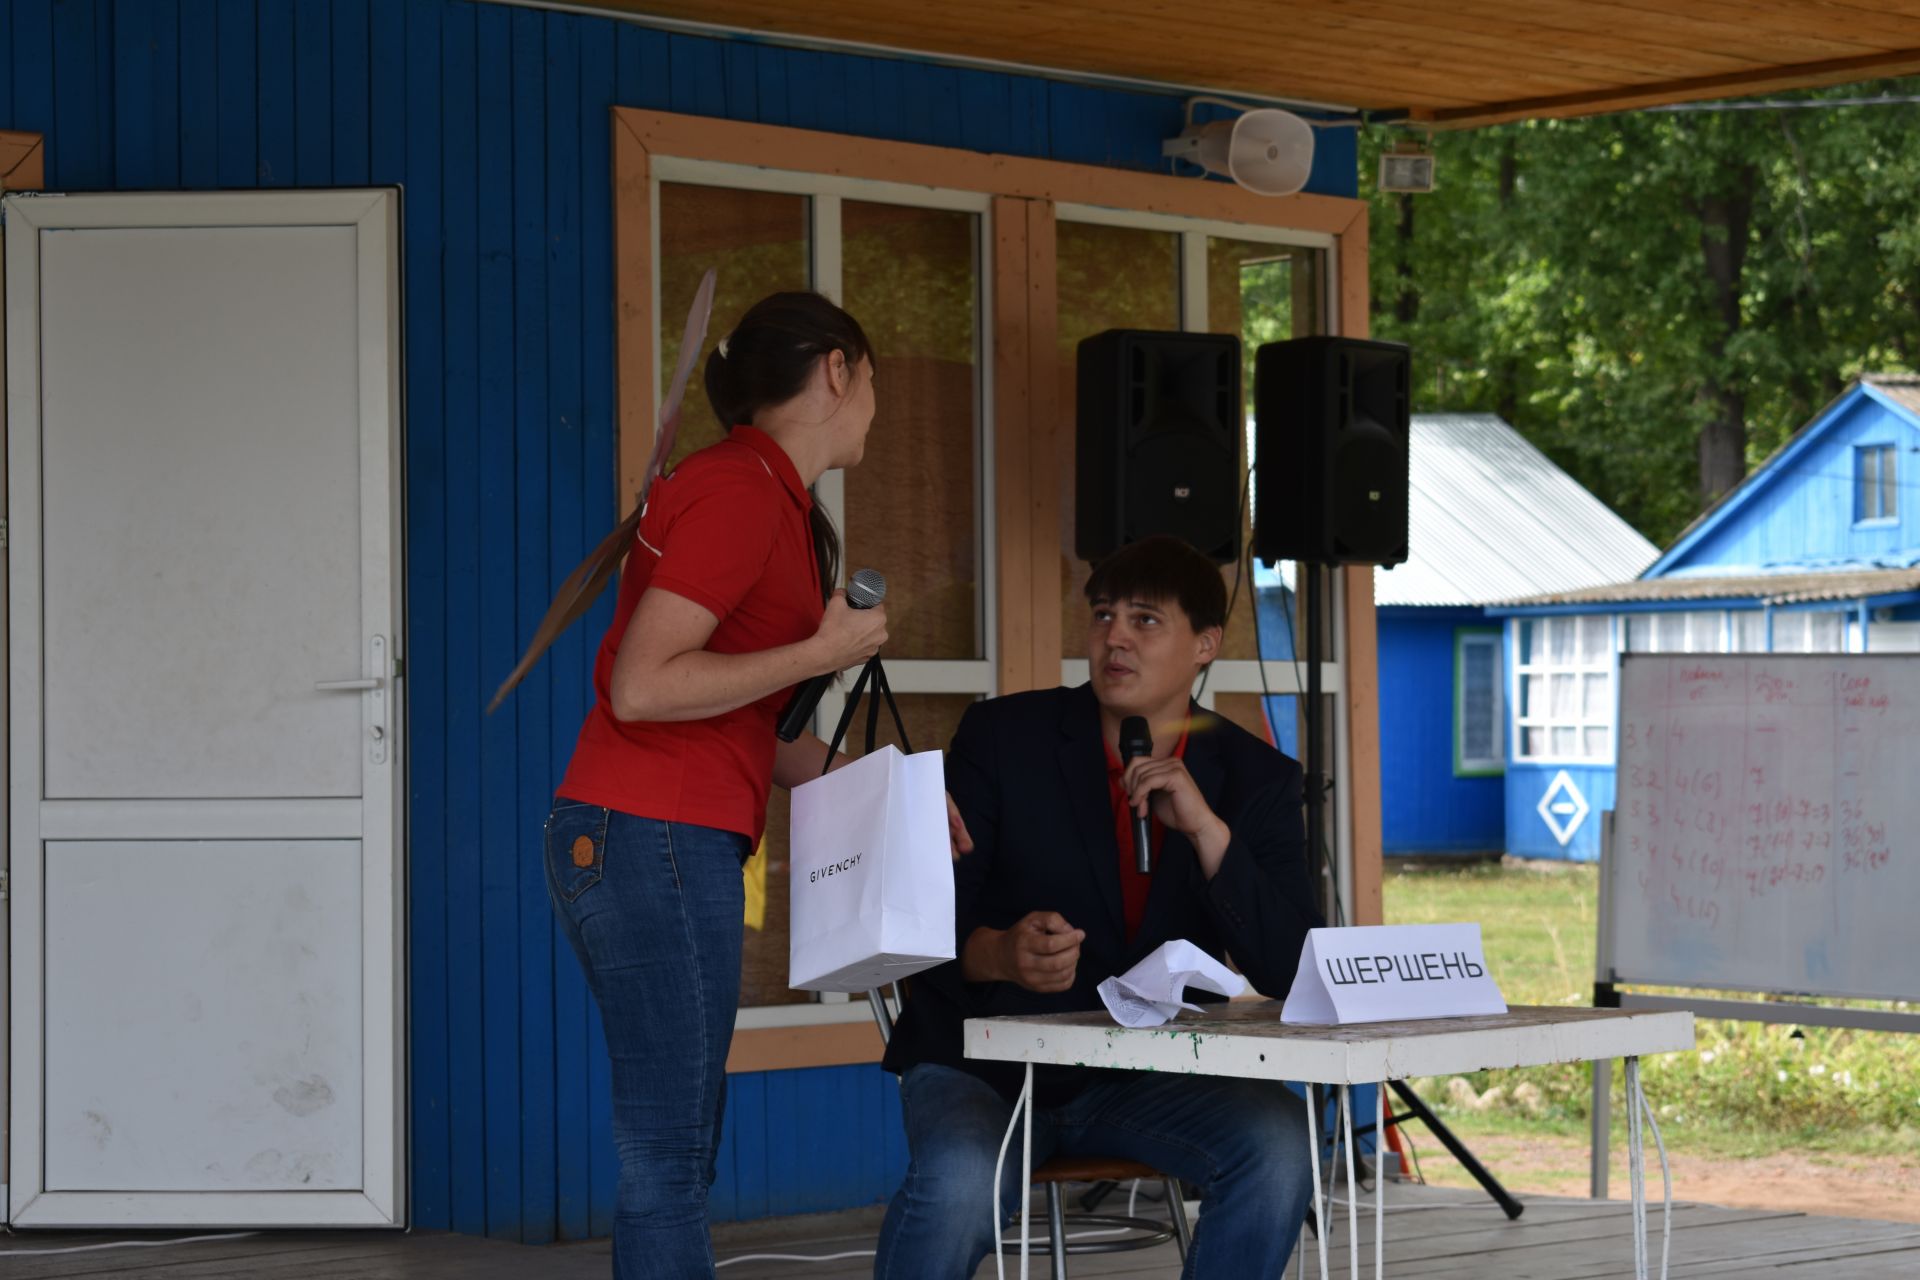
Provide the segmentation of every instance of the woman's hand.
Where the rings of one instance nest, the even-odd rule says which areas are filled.
[[[865,609],[855,609],[847,604],[844,589],[835,592],[826,605],[822,620],[811,641],[819,655],[818,673],[837,673],[862,664],[875,655],[887,639],[886,616],[884,603]]]

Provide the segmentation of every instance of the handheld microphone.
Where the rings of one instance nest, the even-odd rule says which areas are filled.
[[[805,730],[825,690],[838,673],[829,672],[814,677],[797,685],[775,728],[779,741],[792,742]],[[846,601],[850,608],[865,610],[883,602],[886,592],[885,576],[874,569],[862,569],[853,574],[846,589]]]
[[[1151,755],[1152,745],[1148,723],[1144,717],[1131,716],[1122,719],[1119,736],[1119,754],[1124,765],[1136,758]],[[1133,816],[1133,829],[1136,869],[1141,875],[1151,872],[1149,817],[1135,812]]]

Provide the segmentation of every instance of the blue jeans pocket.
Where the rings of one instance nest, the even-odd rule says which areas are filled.
[[[547,820],[544,836],[544,854],[549,879],[555,893],[566,903],[572,903],[601,880],[604,874],[606,842],[610,811],[606,808],[564,800],[557,800]]]

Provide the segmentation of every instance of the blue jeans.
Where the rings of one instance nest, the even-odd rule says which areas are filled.
[[[601,1012],[611,1062],[614,1138],[620,1162],[612,1253],[615,1280],[714,1275],[707,1214],[723,1114],[726,1064],[739,996],[743,911],[742,860],[752,852],[747,836],[710,828],[658,821],[558,799],[545,826],[544,857],[549,894]]]
[[[1276,1082],[1118,1071],[1103,1076],[1063,1106],[1036,1108],[1033,1132],[1034,1165],[1054,1155],[1117,1157],[1139,1161],[1202,1189],[1201,1213],[1182,1275],[1189,1280],[1251,1280],[1282,1275],[1312,1197],[1305,1103]],[[994,1245],[986,1193],[1013,1108],[991,1086],[963,1071],[933,1063],[909,1067],[900,1081],[910,1160],[904,1183],[889,1204],[874,1266],[877,1280],[968,1280]],[[1018,1133],[1010,1147],[999,1193],[1003,1223],[1017,1214],[1021,1200]]]

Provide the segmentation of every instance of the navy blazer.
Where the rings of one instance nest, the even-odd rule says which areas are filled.
[[[1218,873],[1207,882],[1189,840],[1169,830],[1158,853],[1139,934],[1130,944],[1126,937],[1115,827],[1099,713],[1091,685],[1015,694],[974,704],[964,714],[946,759],[946,780],[976,846],[955,863],[956,948],[980,926],[1007,929],[1031,911],[1054,911],[1086,933],[1071,989],[1043,995],[1006,982],[968,983],[957,959],[915,977],[884,1061],[896,1073],[921,1062],[967,1069],[1013,1097],[1023,1073],[1015,1064],[966,1061],[962,1047],[962,1022],[969,1018],[1102,1009],[1096,988],[1169,940],[1186,938],[1217,958],[1229,957],[1257,990],[1272,997],[1287,995],[1308,930],[1320,924],[1307,874],[1301,766],[1230,722],[1195,707],[1183,761],[1204,797],[1232,834]],[[1050,1105],[1070,1096],[1088,1080],[1086,1068],[1043,1068],[1036,1074],[1036,1092]]]

